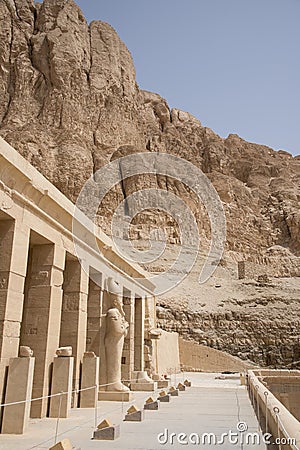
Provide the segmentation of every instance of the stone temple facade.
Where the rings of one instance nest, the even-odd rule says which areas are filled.
[[[72,357],[72,390],[82,387],[82,367],[83,357],[100,358],[100,382],[106,379],[102,372],[106,369],[101,364],[104,349],[103,325],[107,311],[118,300],[124,313],[127,330],[123,343],[121,361],[122,380],[126,380],[128,385],[138,374],[157,375],[156,358],[155,352],[160,333],[156,328],[154,286],[140,267],[130,264],[116,253],[110,239],[98,229],[86,229],[84,242],[77,240],[76,244],[83,247],[88,260],[93,262],[87,271],[77,257],[72,231],[74,205],[14,149],[1,138],[0,143],[0,322],[1,329],[0,344],[0,389],[2,404],[17,399],[12,395],[7,393],[7,387],[10,381],[10,367],[25,357],[32,358],[34,367],[25,366],[32,371],[32,389],[29,394],[34,398],[45,397],[31,403],[30,416],[36,418],[45,417],[51,410],[50,399],[46,398],[53,390],[54,363],[59,357],[56,353],[59,347],[73,347],[65,350]],[[73,393],[71,401],[74,407],[79,406],[80,400]],[[27,380],[29,375],[21,369],[19,376]],[[119,292],[109,291],[109,283],[118,288]],[[93,241],[97,243],[98,253],[89,243]]]

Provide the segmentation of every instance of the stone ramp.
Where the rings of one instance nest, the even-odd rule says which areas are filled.
[[[61,420],[59,426],[59,440],[68,437],[75,447],[83,450],[98,449],[154,450],[165,449],[204,448],[212,448],[254,450],[265,449],[264,444],[245,445],[230,443],[228,437],[224,437],[224,443],[220,444],[221,433],[236,432],[240,438],[241,434],[236,428],[246,425],[249,429],[244,433],[258,433],[258,424],[248,397],[246,388],[239,385],[238,379],[220,380],[215,380],[215,374],[192,373],[184,375],[192,380],[193,386],[185,391],[180,393],[179,397],[173,397],[170,403],[165,403],[161,405],[158,411],[145,411],[145,420],[140,423],[123,422],[122,420],[129,405],[112,402],[99,402],[98,415],[98,423],[106,416],[113,422],[121,424],[121,437],[115,441],[95,441],[91,440],[94,428],[94,411],[90,409],[84,410],[73,410],[70,419]],[[9,436],[1,436],[0,441],[0,449],[11,450],[48,449],[53,443],[56,421],[53,419],[31,420],[29,431],[23,437]],[[195,439],[195,433],[202,439],[203,433],[214,433],[206,438],[205,444],[196,445],[191,443],[187,445],[178,443],[178,437],[184,440]],[[148,394],[137,392],[135,396],[134,404],[141,407]],[[180,437],[180,433],[185,433],[187,438]],[[182,381],[182,377],[177,377],[176,382]],[[161,432],[161,444],[157,438]],[[177,434],[172,438],[171,433]]]

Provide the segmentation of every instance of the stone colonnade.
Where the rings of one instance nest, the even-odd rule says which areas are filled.
[[[145,341],[148,326],[155,327],[155,299],[153,295],[154,287],[140,268],[131,265],[114,252],[110,239],[97,229],[92,237],[89,228],[85,230],[87,238],[82,244],[86,257],[85,262],[77,260],[72,231],[74,205],[11,147],[0,138],[0,345],[0,400],[4,403],[8,369],[11,359],[19,356],[20,345],[32,348],[35,361],[32,392],[32,398],[49,396],[54,357],[58,347],[71,346],[74,359],[73,380],[73,389],[80,388],[82,360],[85,352],[94,352],[100,359],[101,369],[101,329],[106,306],[111,294],[105,288],[108,278],[116,281],[123,293],[123,306],[129,329],[124,344],[122,360],[122,379],[131,380],[132,372],[144,370]],[[31,403],[31,417],[45,417],[49,412],[49,400],[45,398]],[[87,244],[92,238],[96,242],[99,252]],[[73,406],[78,406],[78,399],[73,396]],[[152,317],[145,318],[151,309]]]

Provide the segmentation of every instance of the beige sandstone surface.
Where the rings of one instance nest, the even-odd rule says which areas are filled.
[[[298,367],[300,358],[299,331],[300,303],[300,285],[298,277],[270,277],[265,282],[252,278],[239,280],[237,276],[237,265],[228,258],[225,258],[212,277],[204,284],[199,284],[199,275],[205,259],[205,254],[201,252],[197,261],[190,275],[176,288],[158,299],[157,315],[160,326],[169,331],[177,331],[183,337],[214,348],[225,351],[246,360],[253,361],[257,364],[267,365],[273,367],[281,367],[286,365],[290,368]],[[170,253],[174,252],[171,247]]]
[[[110,219],[118,203],[140,187],[158,186],[176,194],[188,202],[196,216],[203,244],[195,269],[186,281],[159,300],[158,316],[160,325],[169,330],[178,331],[184,336],[253,361],[274,366],[289,364],[300,359],[299,339],[300,247],[300,215],[299,208],[300,159],[283,151],[277,152],[268,147],[247,142],[235,134],[223,139],[188,113],[169,108],[167,102],[157,94],[140,90],[136,82],[134,65],[130,53],[111,26],[103,22],[87,23],[81,11],[72,0],[45,0],[41,5],[29,0],[0,0],[0,134],[57,187],[74,202],[86,180],[103,165],[120,156],[136,152],[166,152],[187,159],[202,170],[212,182],[222,200],[227,220],[227,239],[224,259],[212,278],[203,286],[197,281],[209,243],[210,228],[204,207],[195,203],[194,198],[186,188],[169,178],[143,176],[125,181],[106,197],[99,211],[98,221],[106,232],[110,233]],[[157,261],[152,269],[159,272],[174,258],[179,240],[178,230],[170,217],[151,211],[138,215],[132,228],[132,237],[139,240],[147,238],[151,230],[161,225],[166,231],[171,244],[162,261]],[[247,260],[260,265],[270,278],[265,282],[252,278],[237,280],[237,261]]]

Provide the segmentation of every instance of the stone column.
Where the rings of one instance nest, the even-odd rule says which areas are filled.
[[[131,374],[134,370],[134,303],[135,297],[129,291],[125,291],[123,299],[123,306],[125,314],[125,318],[129,325],[127,336],[125,337],[122,358],[122,380],[131,380]]]
[[[154,297],[146,296],[145,299],[145,330],[149,330],[155,328],[156,326],[156,304],[155,299]]]
[[[73,389],[78,389],[80,384],[80,366],[86,346],[87,309],[87,301],[89,277],[85,272],[78,260],[67,260],[64,274],[63,295],[62,312],[60,336],[60,346],[71,346],[73,350],[74,362]],[[76,406],[76,398],[74,398],[74,406]]]
[[[144,371],[144,330],[145,308],[145,297],[135,297],[135,307],[134,330],[134,371]]]
[[[144,357],[145,369],[149,375],[156,372],[155,367],[155,362],[153,359],[154,352],[153,348],[153,344],[151,338],[151,330],[154,330],[156,323],[155,316],[156,310],[155,305],[155,301],[154,297],[145,296],[145,319],[144,324],[145,328],[144,352]]]
[[[68,418],[68,413],[71,408],[72,390],[72,384],[73,370],[74,358],[66,356],[58,356],[54,358],[51,388],[51,395],[55,394],[64,393],[63,395],[59,396],[55,396],[51,397],[50,402],[50,408],[49,417],[56,418]]]
[[[22,318],[24,294],[24,285],[27,268],[29,244],[29,229],[22,224],[11,220],[1,220],[0,223],[0,317],[0,386],[2,387],[4,383],[5,373],[11,357],[17,357],[18,355],[20,336],[20,329]],[[0,399],[3,394],[0,388]]]
[[[28,275],[28,281],[26,285],[25,302],[21,340],[22,338],[22,344],[31,347],[36,358],[33,386],[33,398],[45,396],[49,394],[49,372],[56,350],[59,345],[62,299],[63,272],[65,263],[65,250],[53,244],[33,245],[31,253],[31,266]],[[31,417],[38,418],[44,417],[47,411],[48,399],[43,399],[32,403],[31,412]]]
[[[98,388],[96,387],[93,389],[88,389],[93,386],[97,386],[99,382],[99,357],[96,357],[93,352],[86,352],[83,358],[82,369],[81,389],[86,389],[88,390],[83,390],[80,394],[80,408],[93,408],[96,406],[98,399]]]
[[[92,351],[97,355],[95,356],[100,356],[100,332],[101,324],[102,308],[103,294],[103,290],[100,286],[90,279],[89,284],[88,300],[87,311],[88,316],[87,321],[87,330],[86,351]]]
[[[9,366],[7,384],[5,399],[5,403],[11,403],[26,400],[28,401],[26,402],[5,407],[3,417],[2,428],[1,432],[9,434],[23,434],[27,426],[30,413],[30,401],[32,393],[32,388],[34,368],[34,362],[35,358],[31,357],[25,357],[23,358],[11,358]]]

